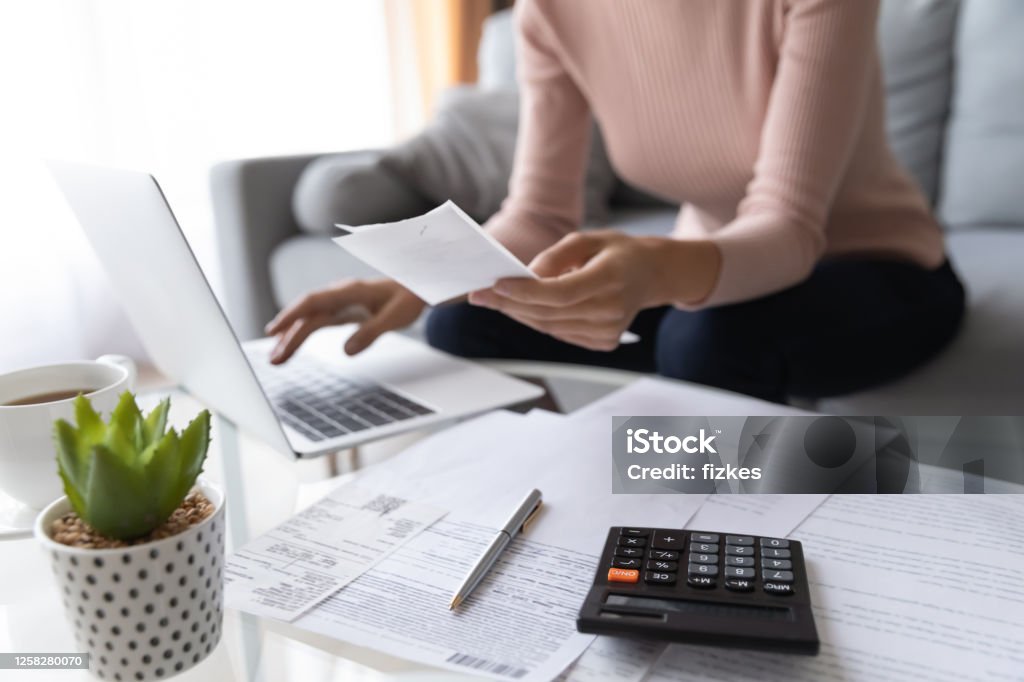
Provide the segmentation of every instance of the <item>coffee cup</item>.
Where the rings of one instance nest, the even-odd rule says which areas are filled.
[[[62,363],[19,370],[0,375],[0,488],[8,495],[34,509],[41,509],[62,495],[62,485],[57,471],[56,452],[53,437],[54,423],[58,418],[74,422],[74,399],[81,393],[89,399],[95,410],[106,418],[116,405],[122,392],[134,390],[137,374],[134,362],[128,357],[108,355],[93,361]]]

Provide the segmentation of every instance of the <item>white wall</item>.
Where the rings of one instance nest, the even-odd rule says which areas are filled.
[[[383,1],[379,0],[281,0],[276,2],[229,0],[3,0],[0,4],[0,371],[60,359],[89,357],[109,352],[142,353],[75,221],[44,170],[42,158],[61,158],[149,170],[158,177],[203,267],[218,287],[218,275],[207,179],[210,166],[220,159],[380,146],[394,140]]]

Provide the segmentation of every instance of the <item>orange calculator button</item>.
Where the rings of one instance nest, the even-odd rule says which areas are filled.
[[[639,571],[634,569],[630,569],[610,568],[608,572],[608,582],[637,583],[639,578]]]

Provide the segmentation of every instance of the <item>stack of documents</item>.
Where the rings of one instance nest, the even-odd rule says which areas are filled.
[[[306,599],[283,600],[281,582],[310,583],[309,574],[285,575],[272,561],[279,555],[294,557],[306,546],[298,544],[326,518],[320,504],[230,557],[228,606],[247,611],[293,621],[295,626],[434,666],[506,679],[551,680],[582,654],[594,637],[575,632],[575,614],[591,583],[602,542],[610,524],[683,525],[699,508],[705,497],[664,495],[612,496],[609,481],[609,432],[605,427],[571,428],[571,421],[543,410],[524,415],[501,411],[452,427],[358,476],[356,487],[347,486],[330,495],[331,507],[356,494],[354,508],[382,494],[404,502],[405,524],[415,527],[448,509],[447,514],[421,531],[409,533],[372,563],[358,564],[357,578],[347,573],[310,609]],[[447,608],[454,591],[525,491],[535,487],[544,492],[544,507],[528,531],[517,538],[477,590],[454,612]],[[253,582],[269,571],[278,584],[271,604],[266,589],[251,590],[238,576],[253,576]],[[341,541],[350,539],[352,527],[340,516],[336,542],[316,548],[318,555],[341,553]]]
[[[1020,679],[1024,664],[1024,526],[1024,495],[937,495],[833,495],[791,535],[803,542],[822,653],[812,658],[672,645],[653,667],[649,680],[715,680],[801,682],[868,680],[988,681]]]
[[[581,655],[593,638],[575,631],[575,615],[590,585],[607,528],[616,523],[647,525],[667,522],[681,527],[700,505],[704,496],[646,495],[630,499],[610,494],[607,448],[608,429],[578,431],[554,414],[538,411],[525,416],[499,411],[446,430],[383,464],[369,469],[359,479],[360,486],[433,505],[446,505],[449,514],[299,620],[300,627],[431,665],[503,679],[544,680],[553,678]],[[456,611],[448,611],[448,602],[478,556],[526,491],[535,487],[544,492],[544,506],[529,530],[515,540],[479,588]]]
[[[1024,660],[1024,532],[1016,521],[1024,514],[1024,497],[911,495],[897,496],[611,494],[611,416],[618,414],[779,414],[793,411],[751,399],[715,403],[717,392],[644,379],[568,417],[536,410],[525,416],[498,411],[445,430],[359,475],[356,481],[231,557],[228,606],[292,622],[298,627],[431,666],[506,680],[569,680],[574,682],[700,680],[951,680],[1016,679]],[[595,637],[576,632],[575,615],[591,584],[608,527],[615,525],[675,527],[797,538],[803,541],[823,653],[812,658]],[[529,530],[516,538],[478,589],[454,612],[447,605],[469,568],[527,490],[543,490],[545,506]],[[377,545],[353,525],[384,528],[389,540]],[[370,522],[362,514],[369,508],[380,517]]]
[[[669,404],[683,410],[682,401],[700,402],[706,391],[646,381],[569,418],[540,410],[524,415],[498,411],[444,430],[388,461],[363,471],[357,480],[235,554],[229,561],[228,606],[294,623],[298,627],[430,665],[502,679],[547,680],[570,668],[571,679],[592,679],[590,673],[609,669],[648,671],[663,647],[602,639],[581,658],[595,638],[575,631],[575,615],[592,581],[607,529],[614,525],[683,527],[703,505],[707,495],[611,495],[611,429],[606,410],[615,411],[638,390],[675,391]],[[517,538],[477,590],[454,612],[447,603],[470,567],[527,490],[541,489],[545,504],[527,532]],[[808,499],[790,510],[783,499],[757,507],[765,525],[752,532],[769,529],[782,536],[791,529],[768,523],[772,518],[803,518],[818,501]],[[373,522],[374,532],[356,532],[366,506],[379,507],[381,498],[401,502]],[[723,505],[719,515],[706,520],[717,529],[744,513]],[[379,528],[408,529],[382,546],[370,543]],[[321,542],[332,526],[331,542]]]

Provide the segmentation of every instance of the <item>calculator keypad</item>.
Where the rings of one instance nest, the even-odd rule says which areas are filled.
[[[638,584],[640,580],[649,585],[675,586],[684,570],[686,584],[694,588],[706,590],[722,587],[732,592],[752,592],[760,588],[766,594],[784,596],[793,595],[795,577],[789,540],[741,535],[726,535],[659,529],[635,528],[621,528],[615,543],[614,552],[608,572],[608,581],[621,584]]]
[[[737,533],[612,526],[606,536],[600,567],[575,621],[579,632],[691,644],[721,646],[785,653],[817,654],[820,646],[813,615],[801,541]]]

